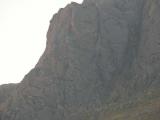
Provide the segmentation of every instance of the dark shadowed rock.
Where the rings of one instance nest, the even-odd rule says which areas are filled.
[[[1,111],[1,120],[107,120],[133,120],[137,119],[144,120],[159,120],[160,104],[159,100],[160,86],[160,40],[160,4],[159,0],[84,0],[83,4],[71,3],[54,15],[50,22],[49,29],[47,33],[47,40],[46,49],[35,67],[27,74],[22,82],[16,85],[16,89],[7,98],[1,94],[1,88],[0,91],[0,97],[2,96],[4,110]]]

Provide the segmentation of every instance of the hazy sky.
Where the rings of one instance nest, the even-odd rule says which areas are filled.
[[[48,29],[50,19],[52,18],[53,14],[57,12],[59,8],[64,7],[64,6],[72,1],[75,1],[81,4],[82,0],[0,0],[0,84],[11,83],[15,83],[20,81],[23,79],[24,75],[28,73],[34,66],[43,52],[45,47],[46,39],[46,33]]]

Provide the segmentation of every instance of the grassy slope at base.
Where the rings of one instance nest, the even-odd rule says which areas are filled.
[[[133,105],[119,109],[112,111],[106,110],[103,114],[100,119],[107,120],[160,120],[160,97],[156,98],[155,98],[147,100],[142,100],[138,102],[134,105]]]

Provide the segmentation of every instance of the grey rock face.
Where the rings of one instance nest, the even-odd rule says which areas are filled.
[[[7,85],[1,85],[0,88],[0,119],[1,117],[1,113],[4,111],[5,107],[5,106],[7,102],[10,98],[16,89],[16,84],[7,84],[9,85],[5,84]]]
[[[104,118],[100,117],[105,106],[114,103],[126,103],[130,101],[134,102],[144,96],[146,91],[159,92],[160,82],[160,78],[159,74],[160,70],[159,56],[160,22],[160,13],[159,15],[160,4],[158,0],[85,0],[83,4],[71,3],[54,15],[50,22],[49,29],[47,35],[47,42],[46,49],[34,69],[29,72],[25,77],[23,81],[17,85],[15,90],[4,105],[5,109],[1,113],[0,120],[81,120],[104,120]]]
[[[0,100],[0,104],[1,104],[7,100],[10,95],[11,97],[11,95],[14,91],[16,88],[16,84],[7,84],[9,85],[5,84],[7,85],[1,85],[0,88],[0,97],[1,95]]]

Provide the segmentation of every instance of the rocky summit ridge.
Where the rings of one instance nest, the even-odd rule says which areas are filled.
[[[160,0],[85,0],[81,5],[74,2],[59,10],[50,21],[50,25],[47,34],[47,38],[46,49],[36,65],[24,78],[19,84],[12,84],[0,86],[0,120],[159,120],[160,118],[160,45]]]

